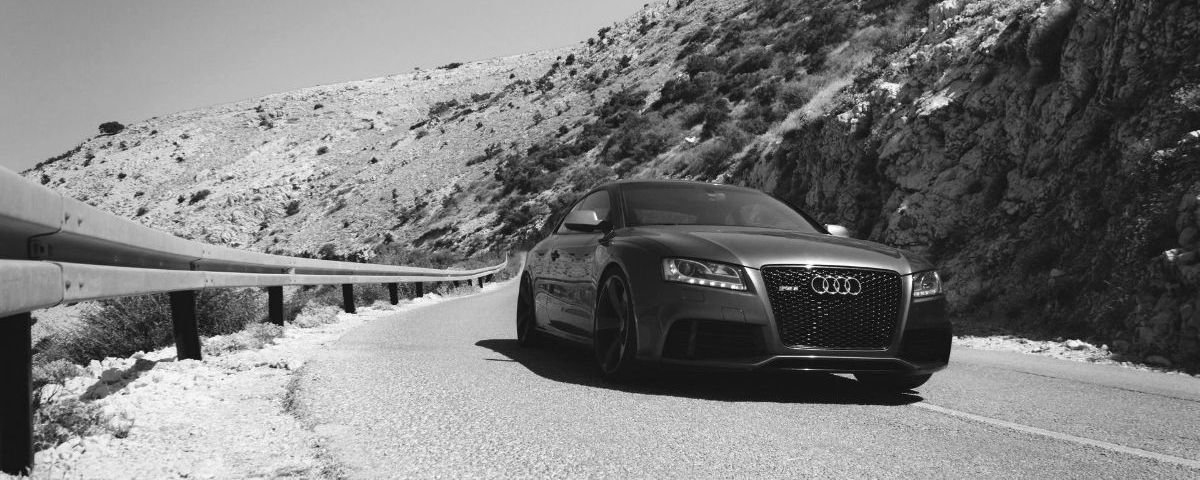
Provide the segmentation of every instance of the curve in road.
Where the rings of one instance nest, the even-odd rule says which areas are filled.
[[[480,294],[435,304],[371,323],[350,332],[301,371],[298,399],[301,413],[327,441],[328,450],[352,478],[431,477],[740,477],[791,478],[801,476],[872,477],[1009,477],[1014,476],[1195,478],[1200,472],[1200,381],[1193,378],[1010,353],[955,349],[950,367],[916,393],[891,395],[868,391],[846,376],[793,374],[657,376],[631,385],[606,383],[595,376],[588,352],[563,345],[528,351],[515,344],[513,320],[517,285],[511,281]]]

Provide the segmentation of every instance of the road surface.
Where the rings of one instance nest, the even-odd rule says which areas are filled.
[[[517,346],[514,338],[515,282],[509,282],[492,291],[425,307],[352,330],[302,370],[299,388],[302,414],[327,441],[326,450],[350,478],[439,477],[539,477],[666,478],[929,477],[1200,478],[1200,379],[1018,354],[955,348],[948,367],[914,394],[880,394],[863,389],[850,377],[824,374],[698,375],[657,378],[633,385],[610,384],[595,377],[587,351],[564,346],[528,351]]]

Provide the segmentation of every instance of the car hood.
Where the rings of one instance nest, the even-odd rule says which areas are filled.
[[[628,234],[654,240],[665,248],[669,255],[711,260],[737,264],[757,269],[767,265],[808,265],[849,266],[890,270],[906,274],[933,268],[930,263],[919,257],[892,247],[869,241],[818,234],[760,228],[687,225],[689,226],[642,226],[629,229]]]

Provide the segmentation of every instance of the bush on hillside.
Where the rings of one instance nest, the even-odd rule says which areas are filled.
[[[770,67],[773,62],[773,55],[766,48],[759,46],[746,47],[730,54],[730,62],[731,66],[727,72],[731,74],[742,74],[754,72]]]
[[[495,157],[503,152],[503,147],[498,143],[492,143],[486,147],[483,153],[467,161],[466,165],[470,166],[482,163]]]
[[[706,179],[715,178],[727,165],[731,160],[735,152],[733,142],[724,138],[715,138],[699,145],[685,153],[682,158],[682,162],[686,167],[686,174]]]
[[[208,189],[202,189],[192,194],[189,200],[189,205],[194,204],[203,200],[209,196],[212,192]]]
[[[701,139],[713,138],[720,127],[730,118],[731,105],[725,98],[710,96],[691,106],[681,114],[684,126],[702,125]]]
[[[514,192],[526,194],[540,192],[550,187],[558,177],[558,172],[565,164],[561,159],[551,158],[543,155],[525,156],[514,154],[507,156],[499,162],[493,174],[493,178],[501,184],[502,190],[501,195],[506,196]]]
[[[99,125],[99,131],[104,135],[114,135],[121,132],[125,129],[124,125],[118,122],[114,121],[109,121]]]
[[[721,81],[721,76],[712,72],[701,72],[696,75],[683,78],[672,79],[666,82],[660,91],[660,96],[655,105],[664,105],[676,102],[693,102],[700,98],[713,94]]]
[[[630,166],[643,164],[654,158],[672,144],[677,133],[668,122],[655,112],[644,116],[640,115],[631,117],[619,127],[614,130],[601,151],[601,161],[606,165],[612,166],[624,162],[624,166],[615,168],[619,175],[627,172]]]
[[[460,105],[456,99],[452,99],[450,100],[438,102],[431,106],[428,112],[428,116],[437,116],[450,110]]]

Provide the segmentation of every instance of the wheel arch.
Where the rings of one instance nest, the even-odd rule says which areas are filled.
[[[665,253],[659,251],[652,245],[644,245],[637,243],[614,244],[609,250],[609,255],[601,262],[602,268],[597,268],[596,284],[593,314],[592,329],[596,328],[596,313],[600,300],[600,292],[606,279],[615,271],[621,272],[625,279],[633,307],[637,337],[636,355],[644,360],[653,357],[662,334],[662,328],[659,324],[657,312],[659,307],[657,296],[660,292],[660,288],[657,284],[661,278],[661,260]]]

